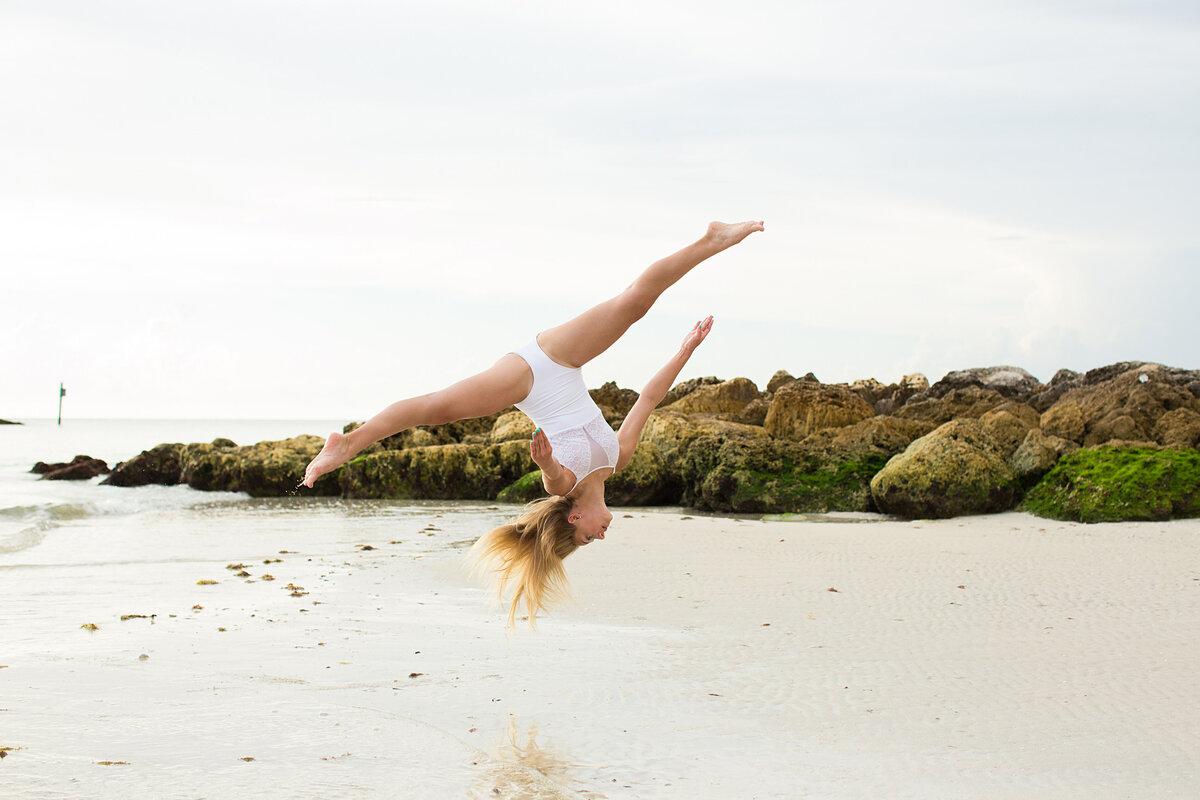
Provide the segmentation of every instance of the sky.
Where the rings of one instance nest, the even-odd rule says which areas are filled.
[[[612,380],[637,390],[672,355],[695,320],[712,313],[715,329],[680,375],[767,380],[778,368],[832,382],[922,372],[934,381],[951,369],[1004,364],[1023,366],[1040,379],[1130,358],[1200,368],[1196,318],[1200,285],[1200,4],[1188,2],[980,1],[506,2],[38,1],[0,1],[0,298],[0,418],[54,417],[60,380],[68,389],[64,412],[76,417],[362,419],[395,399],[437,389],[486,367],[533,336],[623,289],[645,265],[699,237],[709,220],[764,219],[767,230],[695,269],[617,344],[584,369],[589,386]]]

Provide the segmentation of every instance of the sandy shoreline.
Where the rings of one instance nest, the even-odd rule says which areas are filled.
[[[1084,526],[1010,514],[932,522],[761,522],[638,509],[618,512],[612,535],[568,560],[576,601],[544,619],[538,632],[505,637],[500,612],[458,570],[463,543],[498,511],[382,517],[339,513],[332,504],[323,513],[272,506],[199,515],[192,530],[146,547],[145,535],[118,520],[93,519],[0,562],[0,600],[8,610],[0,675],[0,747],[19,747],[0,763],[0,786],[13,797],[228,797],[252,788],[258,797],[446,797],[727,798],[868,797],[1187,797],[1200,770],[1200,725],[1195,716],[1200,619],[1200,521]],[[229,560],[246,562],[251,579],[233,579]],[[153,619],[118,619],[131,613],[157,614]],[[289,581],[308,594],[292,597]]]

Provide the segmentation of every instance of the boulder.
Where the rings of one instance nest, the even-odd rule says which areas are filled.
[[[1043,413],[1061,398],[1066,392],[1083,384],[1084,376],[1080,373],[1067,369],[1059,369],[1048,383],[1043,385],[1031,395],[1029,402],[1039,413]]]
[[[907,518],[941,518],[1006,510],[1012,503],[1017,487],[1016,475],[1000,454],[984,423],[978,420],[964,419],[948,422],[910,444],[904,452],[890,459],[872,480],[870,486],[875,505],[883,512]]]
[[[890,398],[896,387],[885,385],[873,378],[855,380],[847,387],[873,407],[877,402],[886,397]]]
[[[700,386],[666,408],[683,414],[727,414],[736,418],[749,403],[761,399],[762,395],[755,384],[748,379],[739,377],[720,383]]]
[[[534,470],[523,475],[498,493],[495,499],[499,502],[506,503],[525,504],[548,496],[543,484],[541,470]]]
[[[174,485],[181,482],[182,470],[180,459],[181,452],[184,447],[183,443],[163,443],[143,452],[125,462],[118,463],[102,484],[117,486],[139,486],[151,484]]]
[[[338,479],[342,495],[349,498],[430,499],[461,499],[492,500],[503,489],[535,469],[526,442],[510,441],[498,444],[456,444],[381,451],[356,458],[342,467]]]
[[[874,408],[845,386],[829,386],[804,380],[800,380],[779,388],[772,397],[764,423],[765,430],[773,437],[799,440],[816,431],[826,428],[844,427],[874,416]]]
[[[1039,424],[1042,431],[1049,436],[1055,436],[1081,444],[1086,431],[1086,427],[1082,410],[1078,404],[1068,401],[1063,401],[1057,403],[1042,413]]]
[[[1136,520],[1161,520],[1200,516],[1200,453],[1192,449],[1161,449],[1121,446],[1087,447],[1062,457],[1057,464],[1026,496],[1020,508],[1043,517],[1084,522],[1114,522]]]
[[[684,502],[704,510],[741,513],[864,511],[871,509],[869,478],[887,461],[883,455],[866,455],[857,461],[825,462],[806,451],[800,443],[783,439],[705,436],[691,442],[683,466]]]
[[[763,426],[769,409],[769,401],[764,397],[760,397],[747,404],[742,410],[733,420],[748,425]]]
[[[1190,408],[1177,408],[1163,414],[1154,425],[1153,436],[1156,441],[1168,447],[1179,448],[1200,446],[1200,414]]]
[[[889,418],[871,418],[846,427],[817,431],[800,442],[760,437],[730,436],[703,436],[691,443],[684,462],[685,501],[706,510],[742,513],[787,512],[863,511],[874,510],[869,485],[872,477],[892,455],[903,450],[912,440],[933,428],[927,423]]]
[[[218,437],[211,442],[212,446],[218,448],[234,448],[238,446],[233,440],[222,437]]]
[[[999,392],[974,386],[952,390],[940,397],[922,397],[923,393],[915,395],[901,408],[895,411],[893,415],[906,419],[920,420],[940,425],[957,418],[978,418],[990,411],[1004,404],[1006,400]]]
[[[106,462],[86,455],[76,455],[72,461],[67,463],[47,464],[43,462],[38,462],[31,471],[41,474],[43,480],[88,480],[102,474],[107,474],[111,472]]]
[[[658,409],[649,416],[639,441],[639,447],[648,442],[654,444],[670,469],[678,470],[691,443],[703,436],[723,436],[729,438],[767,438],[765,428],[728,421],[708,416],[688,416],[669,409]]]
[[[0,425],[19,425],[24,424],[16,421],[12,421],[5,419],[0,419]]]
[[[995,366],[952,371],[924,392],[916,399],[941,398],[953,391],[971,388],[977,388],[995,391],[1005,398],[1023,401],[1029,398],[1041,384],[1035,377],[1022,368],[1011,366]]]
[[[606,420],[611,425],[618,425],[628,413],[639,397],[639,393],[631,389],[623,389],[618,386],[615,381],[608,381],[599,388],[589,390],[590,396],[601,410]]]
[[[998,408],[984,414],[980,419],[986,434],[991,441],[993,447],[1002,458],[1007,458],[1022,444],[1033,425],[1028,423],[1009,411]]]
[[[521,411],[514,411],[503,414],[496,419],[490,434],[490,442],[495,444],[510,441],[523,441],[527,442],[532,438],[535,428],[533,421]]]
[[[1156,364],[1126,362],[1086,373],[1083,384],[1069,391],[1043,414],[1042,427],[1044,432],[1068,438],[1088,446],[1098,445],[1114,439],[1140,441],[1151,441],[1159,419],[1170,411],[1184,407],[1200,414],[1200,402],[1186,387],[1192,373]],[[1119,371],[1130,363],[1135,364],[1135,368]],[[1076,413],[1067,404],[1075,405],[1080,419],[1075,418]],[[1082,420],[1082,436],[1078,429]]]
[[[1009,458],[1009,463],[1022,487],[1027,489],[1036,484],[1057,462],[1061,456],[1080,448],[1075,442],[1045,434],[1041,429],[1036,427],[1029,430],[1024,440]]]
[[[769,380],[766,387],[767,393],[773,393],[783,386],[791,383],[798,379],[785,370],[777,370]]]
[[[673,404],[697,389],[703,386],[716,385],[724,382],[723,380],[714,376],[709,376],[691,379],[676,384],[664,397],[657,407],[662,408]]]
[[[320,436],[303,435],[283,440],[259,442],[253,445],[228,447],[202,443],[188,444],[180,450],[181,481],[198,490],[244,492],[255,497],[274,497],[296,493],[308,464],[319,452],[324,441]],[[312,488],[303,490],[304,494],[329,496],[338,494],[337,470],[318,479]]]
[[[682,502],[683,483],[678,471],[671,468],[653,443],[644,441],[639,443],[628,464],[605,481],[605,494],[607,504],[615,506],[678,505]]]

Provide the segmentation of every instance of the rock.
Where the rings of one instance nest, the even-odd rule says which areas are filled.
[[[48,464],[39,461],[30,472],[42,474],[42,480],[87,480],[102,474],[107,474],[111,471],[105,461],[85,455],[76,455],[72,461],[67,463]]]
[[[639,397],[639,393],[631,389],[622,389],[613,381],[607,381],[600,388],[589,390],[589,393],[594,402],[598,405],[610,425],[618,425],[628,413]]]
[[[980,388],[994,391],[1007,399],[1027,400],[1040,386],[1040,382],[1032,375],[1022,368],[1011,366],[996,366],[952,371],[923,393],[928,396],[918,399],[941,398],[953,391],[971,388]]]
[[[492,500],[503,489],[535,469],[526,442],[510,441],[499,444],[456,444],[382,451],[359,457],[343,466],[338,480],[343,496],[348,498],[433,499],[465,499]]]
[[[920,394],[915,395],[901,408],[895,411],[893,415],[906,419],[922,420],[938,425],[960,418],[978,418],[990,411],[1003,405],[1006,401],[1002,395],[994,390],[973,386],[965,388],[952,390],[940,397],[927,397],[922,400]]]
[[[803,380],[780,387],[772,397],[764,425],[768,433],[773,437],[799,440],[816,431],[826,428],[843,427],[874,416],[874,409],[858,395],[843,386],[828,386]]]
[[[499,502],[506,503],[525,504],[547,496],[542,480],[542,470],[534,470],[525,474],[499,492],[495,499]]]
[[[683,414],[727,414],[737,417],[749,403],[761,399],[761,394],[754,383],[748,379],[739,377],[721,383],[706,385],[697,388],[666,408]]]
[[[180,455],[184,445],[180,443],[163,443],[143,452],[125,462],[118,463],[102,484],[117,486],[139,486],[151,484],[174,485],[181,482],[182,471]]]
[[[1167,412],[1156,422],[1153,432],[1154,440],[1168,447],[1180,448],[1189,447],[1200,447],[1200,414],[1190,408],[1177,408]]]
[[[787,512],[866,511],[874,509],[869,486],[872,477],[892,455],[903,450],[913,439],[933,428],[927,423],[889,418],[871,418],[849,426],[821,430],[798,442],[760,437],[703,436],[689,445],[684,465],[685,501],[706,510],[743,513]]]
[[[1082,410],[1078,404],[1070,401],[1063,401],[1052,406],[1041,415],[1040,422],[1041,429],[1046,435],[1060,437],[1081,444],[1086,430],[1086,426]]]
[[[762,396],[748,403],[736,417],[733,421],[739,422],[748,425],[763,426],[769,409],[769,401]]]
[[[1036,484],[1057,462],[1062,455],[1078,449],[1079,445],[1069,440],[1047,435],[1039,428],[1031,428],[1021,444],[1010,456],[1009,463],[1022,487],[1027,489]]]
[[[211,442],[212,446],[219,448],[233,448],[238,446],[233,440],[222,437],[218,437]]]
[[[1102,446],[1085,448],[1065,456],[1026,496],[1020,508],[1043,517],[1084,522],[1112,522],[1138,520],[1162,520],[1200,516],[1200,453],[1190,449],[1162,449]]]
[[[847,387],[873,407],[879,401],[886,397],[890,398],[896,386],[886,386],[873,378],[855,380]]]
[[[181,481],[198,490],[244,492],[256,497],[283,496],[296,493],[308,463],[320,452],[324,439],[313,435],[304,435],[282,440],[260,442],[249,446],[219,447],[212,444],[195,443],[183,446],[180,452]],[[339,494],[337,471],[319,478],[311,489],[301,489],[305,494],[327,496]]]
[[[727,438],[767,438],[765,428],[704,416],[691,417],[668,409],[658,409],[650,415],[644,428],[638,447],[647,442],[654,444],[670,469],[678,470],[691,443],[703,436],[723,436]]]
[[[1048,408],[1059,400],[1066,392],[1083,384],[1083,375],[1068,369],[1059,369],[1049,383],[1042,386],[1031,396],[1029,403],[1040,413],[1044,413]]]
[[[697,389],[703,386],[713,385],[722,383],[722,380],[714,376],[696,378],[676,384],[665,396],[663,400],[657,407],[662,408],[673,404]]]
[[[12,421],[5,419],[0,419],[0,425],[19,425],[24,424],[16,421]]]
[[[490,434],[490,443],[497,443],[512,441],[523,441],[528,442],[533,436],[535,426],[531,419],[522,412],[518,411],[504,413],[496,419]]]
[[[1006,510],[1012,503],[1017,487],[1016,477],[1012,469],[1000,455],[984,423],[978,420],[964,419],[948,422],[910,444],[904,452],[892,458],[872,479],[870,486],[874,502],[881,511],[907,518],[941,518]]]
[[[871,476],[885,463],[885,456],[871,454],[855,462],[826,463],[805,450],[800,443],[781,439],[704,436],[691,443],[683,467],[685,487],[684,502],[705,510],[744,513],[817,512],[839,510],[869,510],[871,506],[869,483]]]
[[[1168,412],[1182,407],[1200,413],[1200,403],[1186,387],[1192,372],[1155,364],[1125,362],[1086,373],[1083,384],[1065,393],[1060,400],[1043,413],[1042,422],[1043,431],[1090,446],[1098,445],[1113,439],[1150,441],[1159,419]],[[1137,365],[1123,372],[1118,369],[1131,363]],[[1083,428],[1082,436],[1079,429],[1081,421]]]
[[[606,503],[615,506],[671,505],[679,505],[682,501],[683,483],[678,471],[671,468],[653,443],[642,441],[638,446],[628,464],[605,481]]]
[[[980,419],[986,433],[998,454],[1007,459],[1023,442],[1033,425],[1025,422],[1009,411],[998,408],[984,414]]]
[[[766,389],[767,393],[773,393],[783,386],[792,383],[797,379],[785,370],[777,370],[774,374],[768,381]]]

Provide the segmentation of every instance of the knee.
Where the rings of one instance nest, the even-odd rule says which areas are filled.
[[[635,282],[628,287],[621,296],[622,302],[622,309],[632,321],[640,320],[650,309],[658,297],[656,293]]]

